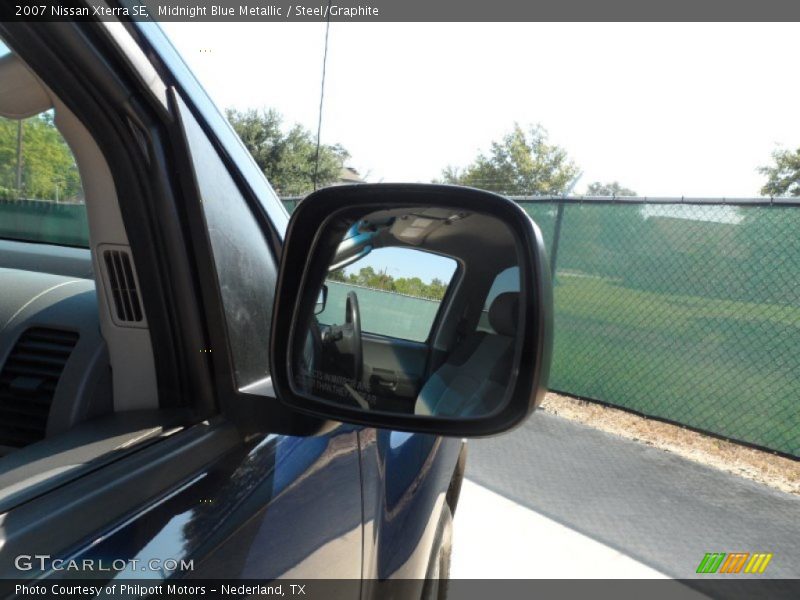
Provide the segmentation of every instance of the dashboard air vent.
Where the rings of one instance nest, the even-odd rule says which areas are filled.
[[[17,341],[0,372],[0,446],[21,447],[31,444],[44,438],[50,409],[58,382],[67,361],[79,338],[78,333],[46,328],[32,328],[25,331]]]
[[[110,291],[117,320],[122,323],[140,323],[143,319],[142,307],[134,275],[130,256],[127,251],[106,249],[103,254]]]

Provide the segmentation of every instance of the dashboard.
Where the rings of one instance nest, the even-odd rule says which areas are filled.
[[[91,258],[89,250],[0,240],[0,455],[4,455],[41,440],[67,431],[84,420],[113,412],[111,372],[107,349],[100,330],[95,282],[92,277]]]

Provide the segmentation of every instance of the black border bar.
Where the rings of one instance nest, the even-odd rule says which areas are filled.
[[[203,22],[323,22],[329,18],[334,22],[627,22],[658,21],[697,22],[747,22],[800,21],[800,2],[787,0],[470,0],[285,0],[3,0],[2,19],[8,21],[54,21],[73,20],[84,21],[113,20]],[[580,40],[565,39],[565,44],[575,43]]]

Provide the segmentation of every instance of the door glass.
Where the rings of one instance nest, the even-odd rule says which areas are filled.
[[[276,266],[267,241],[239,189],[205,133],[185,105],[181,104],[181,113],[194,167],[204,217],[212,249],[215,270],[221,296],[237,384],[243,387],[265,378],[269,375],[268,347],[276,277]]]

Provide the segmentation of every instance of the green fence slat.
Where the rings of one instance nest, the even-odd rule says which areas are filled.
[[[34,200],[0,200],[0,238],[83,247],[89,247],[87,214],[85,204],[58,204],[54,202]]]

